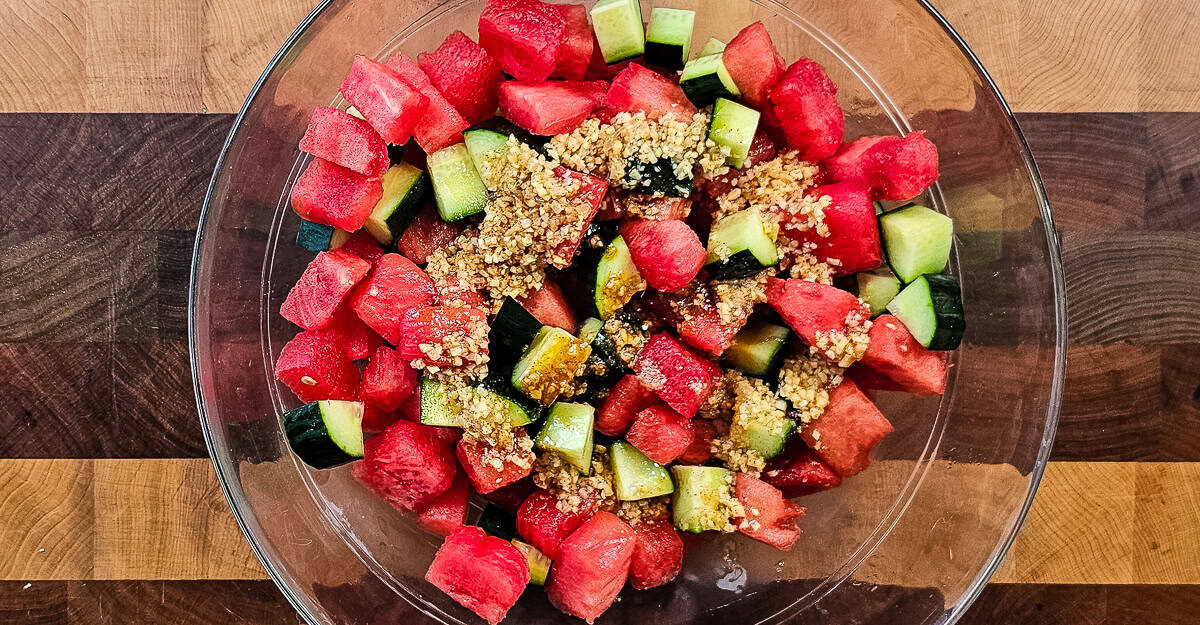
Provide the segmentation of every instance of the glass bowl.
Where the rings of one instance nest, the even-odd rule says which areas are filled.
[[[787,62],[806,55],[821,63],[838,85],[849,137],[924,129],[941,153],[941,178],[924,201],[955,219],[956,247],[950,270],[961,279],[968,324],[963,346],[953,355],[949,390],[942,398],[878,392],[876,401],[898,430],[876,449],[870,469],[836,489],[802,499],[808,510],[801,539],[791,552],[781,552],[738,535],[690,536],[683,571],[674,583],[648,591],[627,590],[599,622],[645,624],[886,623],[896,625],[954,622],[994,572],[1027,512],[1050,451],[1061,399],[1065,348],[1065,304],[1057,240],[1039,176],[1012,114],[982,67],[945,20],[929,4],[908,0],[790,0],[667,0],[668,6],[697,10],[695,41],[728,40],[744,25],[762,19]],[[439,541],[352,480],[348,468],[315,472],[295,461],[282,435],[280,415],[298,401],[272,377],[274,356],[296,330],[277,315],[279,305],[311,256],[291,243],[299,223],[286,204],[290,185],[306,161],[295,149],[312,108],[338,102],[337,89],[354,53],[384,56],[430,50],[456,28],[474,36],[482,1],[333,0],[324,2],[304,21],[267,68],[238,116],[213,175],[197,235],[189,307],[192,366],[202,425],[220,482],[247,538],[271,577],[308,623],[477,623],[482,622],[422,579]],[[578,623],[553,609],[538,589],[528,591],[507,619],[507,623]]]

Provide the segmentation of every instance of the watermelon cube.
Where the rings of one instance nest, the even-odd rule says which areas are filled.
[[[456,471],[453,452],[449,446],[435,436],[432,428],[404,420],[398,420],[387,427],[384,432],[366,441],[364,459],[356,477],[395,507],[407,511],[421,510],[450,488]]]
[[[517,301],[539,322],[544,325],[561,328],[574,335],[578,330],[578,323],[560,287],[548,278],[540,289],[531,291]]]
[[[529,582],[530,574],[526,557],[508,541],[486,534],[482,529],[472,526],[463,526],[449,535],[437,553],[424,578],[462,605],[493,625],[499,623],[518,599]]]
[[[626,581],[636,545],[636,536],[632,528],[612,513],[599,511],[574,531],[561,545],[559,558],[551,569],[545,589],[550,602],[563,612],[591,623],[615,601]]]
[[[829,78],[821,66],[811,59],[801,58],[790,66],[776,85],[771,89],[769,97],[789,147],[797,151],[804,160],[815,163],[836,153],[844,136],[844,114],[837,102],[837,87]]]
[[[706,251],[698,236],[686,223],[680,220],[631,220],[620,226],[620,233],[629,248],[632,259],[639,272],[649,285],[661,291],[671,292],[682,288],[692,281],[703,267]]]
[[[496,505],[502,510],[515,515],[524,501],[538,489],[531,478],[526,478],[492,491],[484,496],[487,501]]]
[[[488,325],[486,311],[476,308],[441,306],[418,306],[404,310],[399,321],[397,350],[401,357],[409,361],[422,360],[428,365],[447,367],[462,366],[461,357],[456,365],[454,355],[447,350],[439,357],[435,358],[421,351],[420,346],[424,344],[445,344],[450,337],[479,336],[478,350],[486,355]]]
[[[555,70],[551,76],[572,80],[581,80],[587,72],[594,49],[594,38],[586,7],[581,4],[556,4],[551,6],[560,13],[564,21],[564,36],[558,48]]]
[[[383,64],[360,55],[355,57],[351,71],[341,84],[340,92],[364,117],[386,142],[396,145],[402,145],[409,140],[415,127],[422,118],[429,103],[428,99],[402,78],[394,70]]]
[[[368,123],[336,108],[321,107],[314,110],[308,127],[299,145],[300,150],[371,178],[380,178],[390,165],[385,142]]]
[[[566,22],[559,10],[538,0],[489,0],[481,14],[479,24],[480,43],[499,64],[502,70],[518,80],[527,81],[539,81],[548,78],[556,69],[558,51],[566,30]]]
[[[293,211],[303,219],[352,232],[361,228],[382,196],[382,182],[378,179],[373,179],[319,158],[314,158],[293,185],[290,200]]]
[[[756,109],[762,110],[766,108],[768,93],[779,81],[784,72],[784,60],[777,51],[770,35],[762,22],[758,21],[743,28],[728,44],[722,53],[722,62],[747,103]]]
[[[370,263],[352,254],[339,250],[320,253],[309,263],[304,272],[290,291],[280,310],[282,316],[297,325],[309,330],[321,329],[329,325],[342,302],[371,269]]]
[[[590,99],[592,103],[592,112],[606,108],[607,98],[610,83],[603,80],[577,80],[575,81],[563,81],[563,84],[569,86]]]
[[[414,88],[428,99],[428,106],[413,132],[413,137],[425,153],[432,153],[463,141],[462,132],[471,125],[448,100],[437,89],[417,63],[403,54],[397,54],[386,61],[387,65],[395,71]],[[423,164],[412,159],[413,164],[423,168]]]
[[[894,428],[890,423],[852,381],[845,380],[829,395],[829,403],[821,417],[800,431],[801,438],[840,476],[846,478],[857,474],[868,467],[870,451]]]
[[[642,384],[636,375],[627,374],[617,382],[609,392],[595,418],[594,429],[608,436],[621,436],[630,426],[639,412],[658,401],[654,391]]]
[[[711,444],[719,435],[717,428],[713,421],[698,418],[692,420],[693,432],[693,440],[686,450],[677,459],[681,464],[702,465],[709,461],[712,457]]]
[[[938,153],[935,145],[924,137],[924,131],[911,132],[904,137],[882,136],[863,137],[843,146],[820,164],[825,178],[836,181],[858,181],[870,188],[871,198],[877,200],[905,201],[916,197],[938,179]]]
[[[583,502],[574,512],[564,512],[557,507],[558,495],[546,490],[538,489],[530,495],[520,506],[516,514],[516,527],[519,535],[552,560],[558,560],[561,543],[596,511],[594,502]]]
[[[362,322],[348,305],[342,305],[335,313],[333,320],[324,328],[317,331],[325,335],[333,342],[342,348],[348,359],[352,360],[360,360],[370,357],[376,348],[383,344],[382,338]]]
[[[359,230],[350,235],[341,245],[336,248],[355,255],[369,262],[373,266],[385,253],[383,249],[372,235],[365,230]]]
[[[456,307],[486,308],[486,298],[480,291],[473,289],[471,285],[464,280],[460,279],[457,272],[451,271],[440,277],[434,282],[438,292],[438,301],[444,305]]]
[[[420,375],[393,349],[386,346],[379,346],[363,371],[359,396],[361,400],[388,412],[397,411],[403,402],[417,390]]]
[[[454,31],[434,52],[419,54],[418,60],[419,65],[434,86],[458,111],[470,124],[478,123],[492,116],[496,112],[499,85],[502,80],[500,67],[485,49],[461,31]]]
[[[715,295],[707,286],[702,283],[674,294],[653,296],[648,299],[650,306],[675,328],[680,337],[690,345],[714,357],[720,356],[732,343],[735,336],[748,318],[733,319],[728,323],[723,322],[717,309]],[[702,297],[705,302],[704,306],[696,306],[692,303]],[[681,315],[677,309],[681,306],[686,307],[687,315]]]
[[[276,363],[275,376],[289,388],[304,403],[321,400],[354,400],[359,380],[359,371],[346,356],[342,348],[320,332],[305,331],[298,334],[283,347]]]
[[[815,230],[785,221],[780,227],[788,236],[800,241],[813,244],[812,254],[819,260],[833,266],[836,275],[844,275],[877,268],[883,263],[883,254],[875,211],[866,186],[856,182],[843,182],[814,187],[806,193],[813,197],[829,196],[832,201],[824,210],[824,221],[830,234],[826,237],[820,236]],[[784,218],[798,219],[795,215],[787,213]]]
[[[869,319],[869,309],[861,300],[852,294],[835,287],[804,280],[770,278],[767,288],[768,301],[790,327],[809,345],[815,345],[818,332],[840,331],[849,334],[851,330],[848,321]]]
[[[457,457],[477,493],[485,495],[497,489],[516,482],[531,474],[535,456],[527,433],[522,429],[516,429],[514,433],[513,448],[506,453],[491,448],[484,443],[465,440],[459,440],[457,447]],[[495,467],[489,460],[499,457],[506,458],[500,468]]]
[[[400,340],[400,330],[403,314],[408,308],[433,303],[438,295],[432,281],[427,274],[408,259],[397,254],[387,254],[380,259],[370,274],[351,295],[349,301],[356,314],[369,326],[391,344],[396,345]]]
[[[457,472],[449,489],[436,497],[418,513],[417,522],[424,529],[440,536],[448,536],[458,529],[464,527],[470,491],[468,478]]]
[[[697,355],[668,333],[659,333],[650,338],[641,349],[633,365],[633,369],[644,386],[653,390],[659,398],[683,417],[691,418],[720,382],[723,376],[720,367]]]
[[[684,417],[665,405],[657,404],[644,409],[636,415],[633,423],[626,434],[626,439],[648,458],[660,464],[665,465],[673,461],[685,452],[692,443],[694,435],[691,419]]]
[[[740,533],[784,551],[790,551],[801,533],[796,521],[805,515],[805,508],[798,504],[787,501],[778,489],[748,473],[738,473],[736,477],[735,493],[747,516],[734,522]]]
[[[380,409],[369,403],[363,402],[363,407],[362,428],[364,433],[375,434],[382,432],[389,426],[402,417],[399,412],[391,412]]]
[[[870,342],[860,364],[894,385],[881,390],[901,390],[920,395],[939,395],[945,392],[948,367],[946,353],[926,349],[917,341],[900,321],[891,315],[884,314],[875,320],[868,334]]]
[[[461,226],[443,221],[438,215],[435,209],[431,205],[422,208],[417,214],[413,221],[397,241],[397,250],[405,257],[418,264],[425,264],[429,256],[435,251],[445,246],[455,239],[461,232]]]
[[[581,214],[574,225],[576,235],[570,239],[559,244],[555,249],[550,262],[560,269],[568,267],[571,263],[592,221],[604,203],[608,188],[608,184],[606,180],[570,170],[560,166],[555,168],[555,174],[563,178],[573,180],[579,183],[579,189],[576,196],[586,202],[586,213]]]
[[[842,480],[840,476],[814,452],[808,446],[801,437],[794,437],[789,440],[781,454],[769,460],[761,476],[764,481],[780,490],[785,498],[793,498],[811,494],[839,486]]]
[[[628,111],[632,113],[645,112],[647,119],[658,119],[667,115],[672,115],[679,120],[690,120],[697,110],[676,82],[661,75],[637,63],[632,63],[614,77],[607,96],[607,107],[614,112]]]
[[[642,520],[631,526],[635,534],[635,547],[632,555],[629,573],[629,582],[635,589],[643,590],[663,585],[674,579],[681,570],[684,548],[683,542],[670,520],[665,515]]]
[[[523,128],[537,135],[552,135],[569,132],[579,126],[592,110],[592,99],[576,88],[558,81],[507,81],[500,85],[500,107],[502,115]]]

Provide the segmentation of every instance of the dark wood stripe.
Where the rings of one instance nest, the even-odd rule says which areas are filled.
[[[34,582],[5,581],[0,583],[0,623],[7,625],[68,625],[68,583],[59,581],[49,582],[38,581]]]
[[[68,582],[68,616],[70,625],[122,625],[140,623],[164,623],[172,625],[210,625],[214,623],[227,623],[241,625],[283,625],[301,622],[300,618],[283,597],[273,583],[264,581],[99,581],[75,582]]]
[[[967,625],[1193,625],[1200,613],[1200,585],[1059,585],[993,584],[988,586],[959,623]]]

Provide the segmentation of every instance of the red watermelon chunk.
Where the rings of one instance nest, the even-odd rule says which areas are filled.
[[[852,477],[869,466],[869,454],[876,444],[894,430],[890,423],[852,381],[845,380],[830,394],[829,403],[821,417],[800,431],[801,438],[842,478]]]
[[[760,110],[765,108],[769,92],[779,81],[784,72],[784,60],[776,49],[770,35],[762,22],[758,21],[743,28],[728,44],[723,52],[722,59],[726,69],[749,105]]]
[[[514,447],[505,454],[492,449],[483,443],[460,440],[457,446],[457,456],[464,470],[478,493],[485,495],[497,489],[518,481],[531,474],[535,455],[529,442],[529,438],[523,429],[517,429],[515,433]],[[505,457],[502,467],[498,469],[489,460],[494,457]]]
[[[841,331],[849,332],[848,318],[869,319],[869,310],[861,300],[852,294],[835,287],[804,280],[770,278],[767,288],[768,301],[790,327],[809,345],[815,345],[817,332]]]
[[[462,132],[471,126],[468,122],[448,100],[437,89],[415,61],[402,54],[396,54],[385,63],[429,100],[429,104],[413,132],[413,137],[425,153],[432,153],[463,141]],[[414,165],[420,166],[424,165],[413,160]]]
[[[561,328],[572,334],[578,332],[578,323],[560,287],[555,283],[547,279],[541,288],[530,292],[517,300],[537,321],[544,325]]]
[[[370,270],[370,263],[350,253],[338,249],[319,253],[309,264],[281,306],[280,313],[283,317],[305,329],[314,330],[323,328],[329,325],[342,302]]]
[[[707,419],[697,419],[692,420],[694,434],[692,443],[688,447],[677,459],[681,464],[698,465],[704,464],[712,458],[711,443],[718,437],[719,433],[713,422]]]
[[[636,375],[627,374],[617,382],[609,392],[596,416],[594,429],[608,436],[621,436],[630,426],[639,412],[658,401],[653,391],[642,384]]]
[[[386,346],[379,346],[364,370],[359,395],[362,400],[388,412],[397,411],[403,402],[416,391],[419,383],[419,374],[393,349]]]
[[[579,93],[588,97],[592,104],[592,111],[595,111],[606,108],[607,98],[609,83],[603,80],[577,80],[575,81],[563,81],[563,84],[574,89]]]
[[[435,285],[438,291],[438,301],[444,305],[459,307],[486,308],[486,299],[480,291],[474,289],[464,280],[459,280],[457,272],[452,271],[439,278]]]
[[[338,309],[329,325],[318,331],[328,336],[330,340],[342,348],[348,359],[357,360],[368,358],[376,348],[383,344],[382,338],[362,322],[348,305],[343,305]]]
[[[412,511],[424,509],[451,486],[455,473],[454,457],[450,446],[437,438],[431,428],[405,420],[398,420],[387,427],[384,432],[366,441],[364,458],[361,471],[355,476],[398,509]]]
[[[935,145],[924,137],[924,131],[915,131],[903,137],[887,136],[863,137],[843,146],[834,154],[820,164],[824,177],[837,181],[856,181],[870,187],[872,199],[902,201],[914,198],[930,186],[938,177],[938,153]]]
[[[516,527],[519,535],[552,560],[559,559],[561,543],[595,512],[594,502],[583,502],[575,512],[565,512],[557,508],[558,495],[546,490],[538,489],[529,496],[521,505],[516,514]]]
[[[692,443],[694,435],[691,419],[682,416],[665,405],[659,404],[648,407],[637,414],[625,438],[648,458],[660,464],[665,465],[673,461],[685,452]]]
[[[419,54],[418,60],[419,65],[439,92],[472,124],[480,122],[492,116],[496,112],[498,97],[498,86],[502,80],[500,67],[485,49],[461,31],[454,31],[434,52]]]
[[[380,180],[367,177],[319,158],[314,158],[293,185],[290,197],[290,203],[295,213],[304,219],[352,232],[361,228],[382,196],[382,184]]]
[[[801,437],[792,437],[781,454],[769,460],[762,476],[763,481],[777,488],[788,498],[804,496],[839,486],[842,480],[840,476],[814,452],[808,446]]]
[[[437,553],[424,578],[462,605],[493,625],[499,623],[522,594],[530,578],[526,557],[508,541],[488,535],[480,528],[473,526],[463,526],[449,535]]]
[[[432,206],[426,206],[419,211],[413,221],[397,241],[397,249],[405,257],[418,264],[425,264],[432,253],[455,239],[461,231],[461,226],[443,221]]]
[[[680,337],[693,347],[716,357],[721,355],[732,343],[734,337],[746,322],[747,318],[734,319],[728,324],[723,322],[717,309],[715,295],[707,284],[699,283],[692,289],[686,289],[674,294],[652,296],[647,300],[651,307],[675,328]],[[692,304],[694,300],[698,300],[702,296],[706,304],[700,308]],[[681,314],[679,308],[684,308],[687,314]]]
[[[635,534],[635,547],[632,555],[629,573],[629,582],[635,589],[643,590],[663,585],[674,579],[681,570],[684,547],[683,541],[669,519],[665,515],[642,520],[631,526]]]
[[[787,501],[779,490],[749,473],[738,473],[736,477],[735,493],[747,515],[743,518],[735,521],[739,531],[743,534],[784,551],[790,551],[801,533],[796,521],[805,515],[805,508],[798,504]]]
[[[389,426],[403,416],[398,412],[391,412],[380,409],[369,403],[363,402],[364,408],[362,422],[362,428],[364,432],[373,434],[382,432]]]
[[[620,233],[628,246],[634,263],[639,272],[649,285],[661,291],[668,292],[676,291],[691,282],[703,267],[706,251],[698,236],[686,223],[680,220],[632,220],[620,226]]]
[[[658,119],[667,115],[672,115],[681,120],[690,120],[697,110],[676,82],[661,75],[637,63],[632,63],[614,77],[607,96],[607,107],[614,112],[628,111],[632,113],[645,112],[647,119]]]
[[[581,80],[588,70],[594,47],[593,30],[590,23],[587,10],[582,4],[557,4],[551,6],[559,12],[564,21],[564,37],[558,49],[555,69],[552,76],[573,80]]]
[[[551,569],[545,590],[550,601],[564,613],[581,618],[591,624],[615,601],[627,579],[636,542],[634,530],[616,516],[606,511],[596,513],[571,534],[561,545],[560,556]]]
[[[363,56],[355,56],[351,71],[341,84],[340,92],[364,117],[386,142],[396,145],[403,145],[411,136],[413,130],[422,118],[429,102],[427,97],[423,95],[392,69],[387,66]]]
[[[425,273],[410,260],[397,254],[387,254],[380,259],[369,276],[352,294],[349,301],[359,318],[394,346],[399,343],[403,313],[410,308],[432,303],[436,300],[437,293],[432,281]]]
[[[346,356],[342,348],[331,341],[327,335],[319,332],[305,331],[296,335],[283,348],[276,363],[275,376],[282,382],[304,403],[321,400],[354,400],[359,379],[359,371]]]
[[[555,267],[564,268],[570,265],[584,237],[588,228],[604,203],[608,188],[608,184],[606,180],[570,170],[560,166],[555,168],[555,174],[560,177],[578,182],[579,186],[576,197],[585,200],[588,211],[581,215],[574,226],[577,235],[572,239],[562,242],[555,249],[551,262]]]
[[[791,65],[771,91],[769,97],[789,147],[797,151],[804,160],[816,162],[833,155],[841,144],[844,133],[844,114],[837,102],[837,87],[829,78],[821,66],[811,59],[801,58]]]
[[[938,395],[945,392],[948,365],[946,353],[929,350],[920,345],[903,324],[893,316],[885,314],[875,320],[869,332],[869,346],[860,363],[886,380],[894,384],[895,388],[881,390],[902,390],[919,395]]]
[[[468,479],[459,472],[455,477],[450,488],[435,498],[418,513],[417,520],[420,526],[430,532],[443,536],[448,536],[464,525],[470,491]]]
[[[344,242],[337,249],[353,254],[369,262],[373,266],[385,253],[375,238],[365,230],[360,230],[355,232]]]
[[[511,514],[515,514],[526,499],[538,489],[531,478],[525,478],[486,494],[485,499]]]
[[[385,142],[368,123],[336,108],[321,107],[314,110],[308,127],[299,145],[300,150],[371,178],[380,178],[390,165]]]
[[[539,81],[548,78],[556,69],[558,51],[566,30],[566,21],[560,11],[551,5],[535,0],[489,0],[481,14],[479,24],[480,43],[498,62],[502,70],[518,80],[527,81]]]
[[[820,236],[814,229],[793,227],[790,222],[781,224],[781,228],[792,238],[815,245],[811,252],[818,260],[829,263],[834,267],[836,275],[844,275],[877,268],[883,263],[883,254],[875,211],[866,187],[856,182],[842,182],[811,188],[807,194],[813,197],[829,196],[833,202],[824,209],[824,219],[829,231],[829,237]],[[795,215],[789,213],[785,217],[795,219]]]
[[[659,398],[683,417],[691,418],[719,383],[722,377],[721,369],[711,362],[698,356],[669,334],[659,333],[650,338],[642,348],[632,367],[642,383],[656,393]]]
[[[592,100],[588,95],[573,87],[558,81],[506,81],[500,87],[500,109],[504,117],[535,134],[542,135],[552,135],[569,132],[579,126],[592,110]]]
[[[482,327],[482,342],[478,349],[483,353],[487,353],[487,316],[485,311],[476,308],[441,306],[419,306],[407,309],[402,315],[398,328],[399,340],[396,344],[398,353],[405,359],[411,361],[422,359],[426,364],[447,367],[461,366],[462,362],[455,364],[455,356],[446,351],[438,358],[432,358],[421,351],[420,344],[444,344],[448,337],[468,335]]]

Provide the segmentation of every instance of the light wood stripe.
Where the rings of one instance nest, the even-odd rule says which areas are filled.
[[[236,112],[264,65],[316,2],[299,0],[177,2],[173,0],[116,0],[112,2],[70,0],[0,0],[0,112]],[[1194,34],[1200,25],[1200,10],[1192,0],[1084,0],[1067,4],[1034,0],[940,0],[936,3],[978,54],[1016,110],[1028,111],[1200,111],[1200,64],[1195,63],[1200,41]]]
[[[208,460],[0,460],[0,580],[75,580],[261,579],[265,576],[231,517]],[[1002,583],[1065,584],[1200,584],[1200,488],[1200,463],[1121,463],[1051,462],[1030,517],[994,580]],[[1010,467],[959,467],[978,472],[978,488],[971,493],[947,495],[971,502],[970,497],[987,497],[989,480],[1008,481],[1016,476]]]

